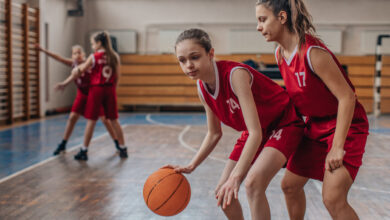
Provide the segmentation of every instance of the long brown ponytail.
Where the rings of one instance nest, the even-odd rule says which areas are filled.
[[[111,41],[109,33],[107,31],[103,31],[94,35],[93,38],[95,42],[101,42],[102,47],[104,48],[106,53],[107,63],[112,69],[114,72],[115,73],[117,72],[116,67],[117,69],[117,65],[119,62],[116,52],[113,50]]]
[[[305,42],[305,34],[309,34],[317,38],[316,34],[316,30],[312,22],[312,17],[307,10],[303,0],[258,0],[256,5],[264,5],[271,10],[272,10],[275,16],[279,15],[280,11],[285,11],[287,15],[287,26],[290,32],[298,34],[299,39],[299,49]]]

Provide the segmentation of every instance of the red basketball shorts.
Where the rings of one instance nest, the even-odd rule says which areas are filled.
[[[71,112],[74,112],[80,114],[80,115],[84,115],[86,103],[87,103],[88,94],[85,94],[78,89],[77,88],[77,92],[76,97],[73,103],[71,110]]]
[[[85,111],[87,103],[88,98],[88,94],[86,94],[82,92],[78,89],[77,88],[77,92],[76,97],[73,103],[71,110],[71,112],[74,112],[84,116]],[[104,110],[102,106],[100,109],[99,116],[104,116]]]
[[[116,90],[115,86],[90,86],[87,103],[85,111],[85,118],[92,120],[97,120],[102,110],[104,115],[107,119],[114,120],[118,118]]]
[[[253,164],[264,147],[272,147],[284,154],[287,159],[295,152],[301,141],[303,135],[304,127],[304,123],[297,115],[294,108],[293,109],[292,104],[284,113],[283,117],[280,121],[277,127],[273,129],[269,129],[269,133],[263,134],[263,139],[260,145],[252,163]],[[238,161],[243,149],[249,134],[248,131],[243,131],[241,137],[237,141],[234,148],[229,157],[230,160]]]
[[[334,130],[336,123],[336,118],[328,120],[308,120],[304,138],[301,145],[287,163],[287,169],[298,175],[323,181],[325,169],[325,159],[332,146],[334,134]],[[355,118],[353,120],[346,139],[344,147],[345,153],[343,160],[343,164],[349,172],[352,179],[355,180],[356,176],[361,165],[368,134],[368,121],[364,112],[361,117]],[[323,134],[324,129],[330,131],[330,135]]]

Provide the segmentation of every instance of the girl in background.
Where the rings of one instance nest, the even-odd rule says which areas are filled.
[[[125,143],[122,129],[118,120],[116,88],[117,83],[120,72],[120,62],[118,54],[113,51],[110,38],[108,32],[101,32],[91,37],[91,44],[94,54],[90,55],[86,61],[73,69],[71,76],[61,83],[57,85],[58,89],[64,87],[72,81],[80,76],[84,72],[90,68],[90,84],[88,96],[85,113],[85,116],[88,120],[85,130],[84,143],[79,152],[74,158],[77,160],[88,160],[87,152],[99,114],[99,109],[103,107],[105,116],[109,120],[113,126],[114,130],[117,135],[119,144],[118,149],[120,157],[125,158],[127,157],[127,149]]]
[[[56,149],[53,154],[56,155],[66,150],[66,145],[73,131],[74,127],[80,116],[80,115],[84,115],[88,94],[89,89],[90,77],[90,73],[87,71],[74,80],[77,87],[77,93],[71,109],[71,112],[67,121],[62,141],[58,145]],[[40,45],[36,45],[37,49],[43,52],[58,61],[68,66],[74,67],[84,62],[85,60],[85,54],[83,49],[80,45],[76,45],[72,46],[72,58],[66,58],[59,55],[51,52],[43,48]],[[114,141],[116,148],[120,146],[110,121],[106,120],[102,107],[99,115],[101,120],[105,126],[110,135]]]

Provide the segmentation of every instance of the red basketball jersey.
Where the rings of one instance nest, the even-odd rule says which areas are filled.
[[[103,85],[114,84],[116,80],[116,74],[113,70],[107,63],[106,54],[104,50],[99,50],[93,54],[93,65],[91,71],[91,85]]]
[[[305,116],[315,117],[336,116],[338,108],[338,101],[324,83],[314,72],[310,60],[310,52],[312,48],[319,48],[324,50],[331,54],[335,63],[337,64],[344,77],[352,89],[355,90],[347,75],[335,56],[324,44],[312,36],[310,35],[306,35],[306,42],[298,53],[298,46],[288,60],[281,56],[279,47],[276,49],[275,56],[282,76],[284,80],[287,91],[297,108],[298,112]],[[359,102],[356,102],[356,108],[363,108]]]
[[[84,94],[88,94],[89,87],[90,83],[90,70],[87,71],[81,74],[81,76],[74,80],[75,83],[78,89]],[[75,62],[72,64],[72,68],[73,68],[79,65],[79,64]]]
[[[218,118],[225,124],[239,131],[247,130],[243,116],[240,104],[231,84],[231,78],[232,72],[238,68],[242,68],[248,71],[251,75],[251,88],[256,106],[262,129],[265,135],[269,129],[277,125],[282,116],[284,111],[290,100],[287,93],[282,88],[267,77],[247,65],[230,61],[216,61],[214,65],[216,80],[216,88],[214,94],[211,94],[207,88],[206,84],[200,80],[198,80],[198,89],[202,97]]]

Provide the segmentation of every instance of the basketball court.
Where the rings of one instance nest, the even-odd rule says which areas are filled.
[[[221,220],[227,218],[218,206],[214,191],[229,156],[240,133],[222,124],[223,136],[214,151],[193,173],[185,175],[191,185],[191,196],[188,206],[180,213],[171,217],[158,216],[147,208],[143,195],[144,183],[150,175],[164,165],[187,165],[198,150],[207,131],[206,115],[199,99],[196,82],[184,74],[175,55],[175,43],[179,34],[190,28],[202,29],[209,34],[215,53],[215,60],[228,60],[247,64],[270,78],[281,87],[286,86],[275,58],[276,43],[267,41],[256,27],[255,0],[54,0],[0,0],[0,220],[158,220],[162,219],[183,220]],[[367,112],[370,128],[362,165],[348,195],[349,202],[362,220],[390,220],[390,9],[390,1],[382,0],[371,1],[359,0],[340,0],[336,1],[304,0],[311,15],[318,35],[335,55],[354,86],[356,96]],[[73,56],[74,45],[80,52],[80,62],[100,47],[91,48],[91,39],[95,39],[97,33],[106,38],[120,57],[120,78],[98,84],[111,87],[109,101],[116,95],[120,125],[124,132],[125,144],[117,147],[101,121],[97,122],[89,148],[87,161],[78,161],[73,158],[82,147],[87,120],[82,117],[78,120],[66,145],[66,152],[53,156],[54,151],[64,138],[64,132],[79,87],[73,85],[60,92],[54,88],[69,76],[72,67],[81,64]],[[305,186],[306,200],[305,220],[327,220],[332,218],[322,202],[322,182],[310,180]],[[274,177],[266,191],[273,220],[290,219],[280,185],[285,169],[281,169]],[[245,219],[251,219],[244,183],[239,190],[239,199],[243,207]],[[114,105],[110,105],[110,113],[115,114]],[[128,159],[123,153],[127,146]],[[79,105],[88,103],[84,98]],[[90,89],[88,81],[84,89]],[[89,110],[98,111],[90,105]]]
[[[224,136],[210,157],[190,175],[186,175],[191,185],[192,195],[189,204],[185,210],[177,215],[169,218],[158,216],[150,211],[145,204],[142,194],[143,184],[150,174],[165,164],[185,164],[189,162],[199,146],[206,131],[204,115],[199,113],[161,114],[135,114],[125,113],[120,115],[129,149],[129,158],[121,159],[116,155],[114,145],[103,126],[99,124],[92,142],[88,162],[76,162],[73,157],[82,141],[82,131],[85,121],[80,121],[66,153],[53,157],[51,152],[62,132],[65,115],[55,116],[29,124],[1,130],[0,136],[10,138],[8,143],[2,142],[1,160],[0,201],[0,219],[200,219],[225,219],[222,211],[217,209],[214,197],[214,190],[228,156],[239,133],[225,126],[223,128]],[[388,144],[390,140],[390,117],[383,116],[376,120],[370,116],[371,128],[363,163],[356,180],[352,187],[349,199],[361,219],[390,219],[390,199],[389,176],[390,164]],[[307,211],[305,220],[331,219],[321,200],[321,182],[311,180],[305,187],[307,198]],[[283,194],[280,188],[280,183],[284,170],[281,170],[271,183],[267,191],[273,219],[288,219]],[[246,201],[245,188],[241,186],[239,197],[243,205],[245,217],[249,219],[249,208]],[[41,143],[38,148],[34,142]],[[3,148],[5,145],[14,147]]]

